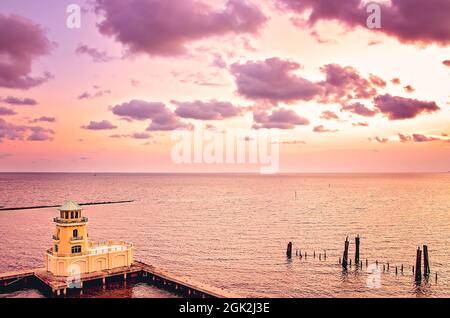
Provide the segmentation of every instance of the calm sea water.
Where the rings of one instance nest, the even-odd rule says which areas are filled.
[[[59,204],[68,199],[84,202],[135,199],[135,203],[127,204],[86,207],[84,213],[89,219],[89,231],[91,240],[122,239],[133,242],[136,247],[135,258],[192,279],[247,296],[290,297],[450,297],[450,174],[442,174],[303,174],[270,176],[250,175],[48,174],[0,174],[0,206],[9,207],[35,205]],[[44,252],[52,243],[53,218],[58,212],[54,209],[0,212],[0,272],[43,266]],[[381,273],[380,288],[368,288],[365,266],[362,271],[354,268],[343,274],[337,260],[342,254],[345,237],[350,236],[350,256],[353,257],[354,246],[353,239],[357,234],[361,235],[361,259],[368,259],[370,264],[378,260],[382,271],[382,264],[390,263],[390,272]],[[99,297],[170,297],[171,295],[147,285],[139,284],[105,291],[94,291],[86,296]],[[433,278],[419,286],[414,284],[411,268],[414,264],[417,245],[428,244]],[[308,258],[287,260],[285,254],[287,241],[293,241],[294,250],[299,249],[308,253]],[[40,296],[36,291],[22,291],[8,296],[29,297]],[[404,264],[404,274],[395,275],[395,267]],[[438,272],[438,282],[434,278],[434,272]],[[327,260],[322,256],[327,250]]]

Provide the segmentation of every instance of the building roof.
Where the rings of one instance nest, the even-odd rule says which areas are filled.
[[[67,201],[58,209],[61,211],[79,211],[83,209],[75,202],[73,201]]]

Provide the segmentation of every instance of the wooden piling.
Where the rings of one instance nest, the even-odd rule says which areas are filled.
[[[366,267],[368,267],[368,259],[366,259]]]
[[[423,249],[424,267],[424,276],[427,277],[429,276],[430,272],[429,260],[428,253],[428,249],[427,245],[423,245]]]
[[[359,233],[355,239],[355,265],[357,265],[359,264],[360,254],[360,240]]]
[[[344,270],[347,270],[348,262],[348,253],[349,243],[348,238],[347,236],[344,246],[344,250],[342,262],[342,266]]]
[[[289,242],[287,246],[287,249],[286,254],[288,259],[291,259],[292,257],[292,242]]]
[[[403,273],[404,267],[402,263],[401,266],[401,273]]]
[[[417,283],[421,282],[422,277],[421,266],[421,262],[422,252],[419,245],[417,250],[416,261],[415,282],[416,281]]]

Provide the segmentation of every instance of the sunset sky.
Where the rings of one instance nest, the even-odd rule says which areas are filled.
[[[0,171],[67,172],[220,172],[257,171],[251,165],[177,165],[171,162],[170,152],[174,142],[169,139],[173,130],[203,124],[221,131],[229,127],[252,129],[276,129],[280,131],[281,172],[381,172],[450,171],[450,2],[446,0],[403,0],[381,1],[381,29],[368,29],[366,3],[360,0],[75,0],[1,0],[0,5]],[[79,4],[82,8],[80,29],[71,29],[66,26],[68,4]]]

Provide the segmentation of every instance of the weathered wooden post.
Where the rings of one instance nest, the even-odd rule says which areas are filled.
[[[292,242],[289,242],[287,246],[287,250],[286,254],[288,259],[291,259],[292,257]]]
[[[360,240],[359,233],[355,239],[355,265],[357,266],[359,264],[360,256]]]
[[[420,249],[420,245],[417,250],[416,261],[415,279],[416,283],[420,283],[422,278],[421,265],[421,260],[422,252]]]
[[[430,272],[429,260],[428,253],[428,249],[427,245],[423,245],[423,249],[424,263],[424,276],[427,277],[429,276]]]
[[[347,236],[344,246],[344,251],[343,255],[342,266],[344,270],[347,270],[348,262],[348,253],[349,243],[348,238]]]

